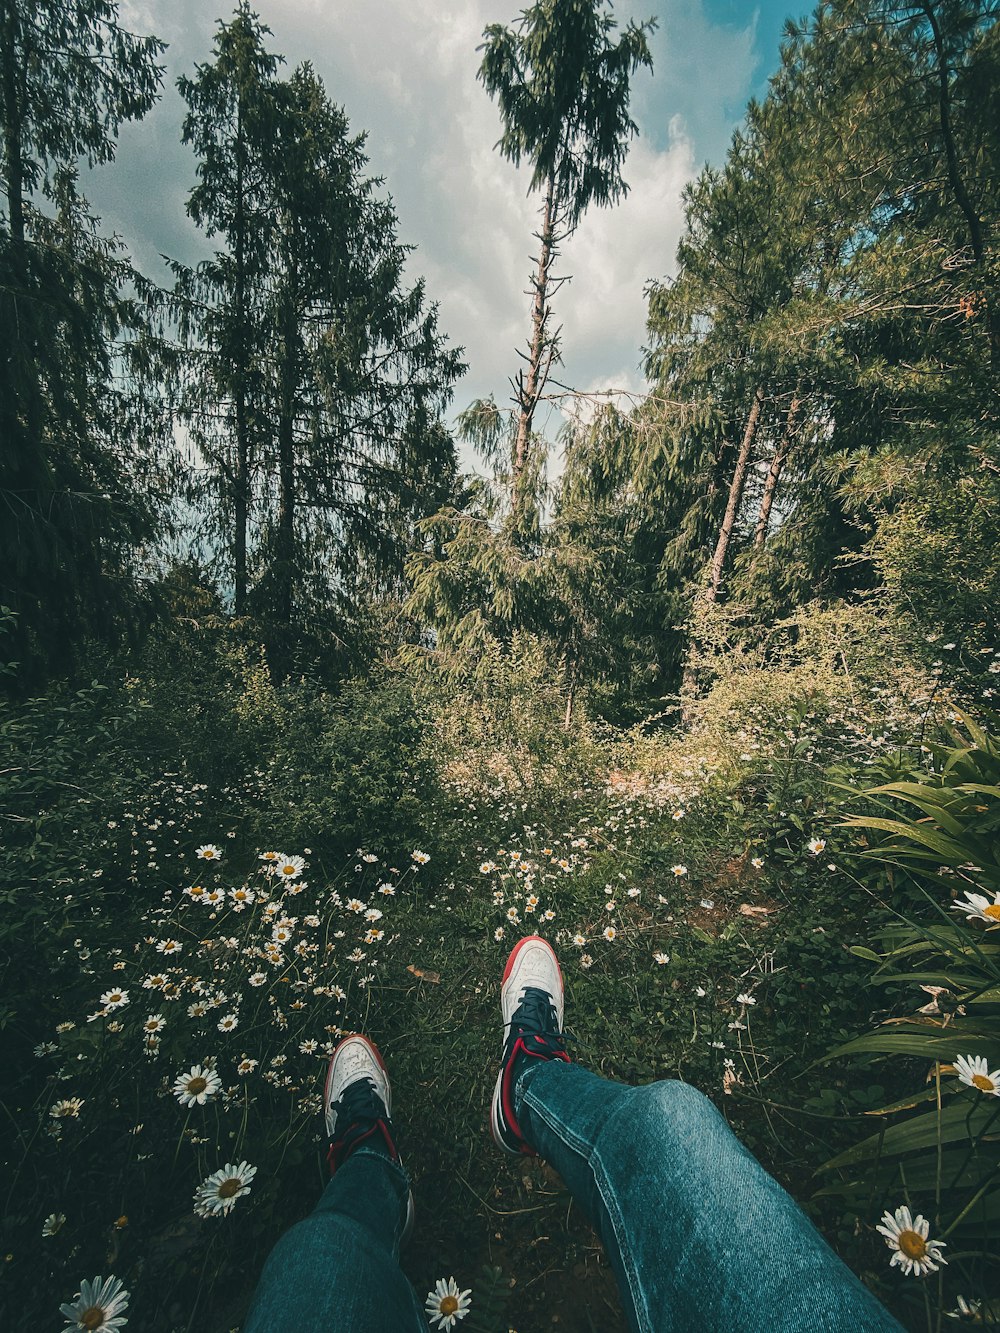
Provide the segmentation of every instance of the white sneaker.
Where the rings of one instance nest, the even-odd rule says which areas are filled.
[[[387,1071],[377,1048],[367,1037],[356,1034],[344,1038],[335,1049],[328,1068],[324,1088],[324,1113],[326,1130],[330,1141],[328,1160],[332,1175],[354,1150],[370,1138],[387,1148],[390,1159],[401,1165],[391,1126],[391,1089]],[[414,1203],[411,1190],[408,1195],[406,1219],[399,1244],[404,1245],[413,1231]]]
[[[502,1150],[513,1155],[534,1155],[534,1151],[521,1134],[514,1111],[514,1086],[527,1061],[536,1059],[568,1061],[563,1034],[564,986],[557,958],[551,946],[538,935],[522,938],[508,958],[501,985],[501,1008],[503,1019],[503,1055],[491,1105],[491,1128],[494,1140]]]

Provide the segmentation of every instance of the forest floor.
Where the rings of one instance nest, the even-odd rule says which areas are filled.
[[[80,1275],[114,1270],[133,1289],[133,1325],[146,1331],[224,1333],[239,1326],[266,1254],[282,1232],[312,1208],[324,1184],[320,1091],[328,1049],[344,1031],[362,1030],[378,1043],[391,1074],[398,1141],[416,1193],[416,1229],[402,1264],[421,1297],[443,1275],[474,1291],[467,1330],[624,1329],[615,1283],[600,1246],[556,1175],[540,1161],[504,1157],[491,1142],[486,1117],[502,1042],[498,989],[507,953],[524,933],[550,938],[563,964],[571,1057],[592,1070],[629,1083],[681,1077],[711,1096],[744,1141],[810,1211],[836,1247],[891,1302],[884,1247],[871,1228],[861,1235],[834,1200],[813,1207],[814,1170],[839,1147],[858,1139],[864,1110],[887,1102],[891,1091],[818,1063],[830,1048],[865,1028],[871,1016],[870,965],[847,951],[866,935],[871,902],[837,851],[833,818],[814,795],[716,783],[703,774],[666,788],[619,771],[595,774],[591,786],[564,792],[542,812],[508,793],[454,795],[447,826],[426,830],[434,855],[400,848],[395,867],[361,848],[340,866],[309,855],[290,882],[265,888],[255,847],[240,847],[238,815],[213,827],[185,794],[130,815],[137,858],[170,829],[176,866],[158,865],[164,901],[150,912],[116,898],[87,911],[87,939],[75,938],[79,976],[60,1001],[64,1020],[50,1050],[43,1044],[35,1083],[36,1131],[25,1106],[10,1108],[24,1125],[7,1220],[7,1292],[27,1282],[41,1312],[78,1289]],[[245,1158],[258,1168],[250,1193],[225,1218],[193,1216],[189,1192],[208,1171]],[[169,1092],[178,1073],[206,1059],[230,1085],[216,1104],[183,1111]],[[240,881],[258,894],[245,911],[207,909],[189,896],[194,883],[230,894]],[[328,963],[313,945],[270,959],[254,931],[274,932],[284,920],[299,943],[324,934]],[[115,980],[131,995],[127,1007],[85,1013]],[[52,1124],[51,1099],[83,1095],[83,1107]],[[147,1012],[166,1016],[162,1046],[141,1036]],[[57,1235],[30,1243],[48,1214],[67,1216]],[[198,862],[197,840],[219,848],[217,865]],[[185,942],[181,963],[162,951],[165,938]],[[260,1068],[239,1078],[232,1072],[242,1057]],[[215,1008],[239,1016],[229,1033]],[[378,903],[376,918],[361,919],[361,908]]]

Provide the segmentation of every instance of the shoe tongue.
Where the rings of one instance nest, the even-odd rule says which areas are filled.
[[[535,1031],[553,1032],[557,1030],[557,1016],[549,993],[537,987],[527,986],[513,1020],[517,1025],[527,1027]]]
[[[336,1104],[339,1116],[350,1122],[365,1119],[375,1120],[386,1118],[386,1110],[384,1104],[375,1089],[373,1081],[369,1078],[362,1078],[347,1086]]]

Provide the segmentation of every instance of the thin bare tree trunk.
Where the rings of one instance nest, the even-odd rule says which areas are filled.
[[[275,615],[280,625],[289,626],[292,616],[294,548],[295,484],[294,453],[294,400],[297,383],[297,343],[296,304],[293,290],[284,293],[282,320],[279,421],[278,426],[279,476],[279,497]]]
[[[727,507],[711,564],[710,584],[707,593],[708,601],[716,601],[733,529],[744,490],[747,472],[759,422],[764,395],[762,387],[758,385],[755,391],[730,486]]]
[[[767,533],[774,496],[794,435],[801,403],[798,386],[792,398],[786,418],[784,429],[776,447],[768,472],[762,497],[754,538],[754,546],[755,550],[763,546]]]
[[[244,193],[245,169],[245,152],[242,95],[238,100],[236,218],[236,282],[237,332],[235,390],[236,470],[234,494],[234,561],[235,615],[245,615],[247,592],[247,553],[249,482],[249,426],[247,408],[247,382],[249,368],[247,364],[246,259],[246,211]]]
[[[566,732],[570,729],[572,722],[576,685],[576,664],[575,659],[570,659],[568,666],[568,689],[563,727]]]
[[[532,280],[532,335],[527,361],[527,372],[519,372],[515,386],[518,406],[518,421],[512,457],[512,507],[516,512],[522,502],[520,497],[521,481],[528,457],[534,412],[545,385],[552,359],[552,343],[548,335],[549,310],[548,293],[551,265],[556,255],[554,181],[550,176],[547,183],[542,216],[542,227],[538,235],[540,246],[536,273]]]

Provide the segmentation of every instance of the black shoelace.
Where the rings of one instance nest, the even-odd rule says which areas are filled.
[[[557,1057],[566,1053],[565,1035],[559,1031],[557,1012],[549,993],[541,988],[529,986],[525,990],[522,1000],[512,1017],[506,1045],[506,1056],[510,1055],[519,1038],[524,1040],[526,1050],[533,1054]]]

